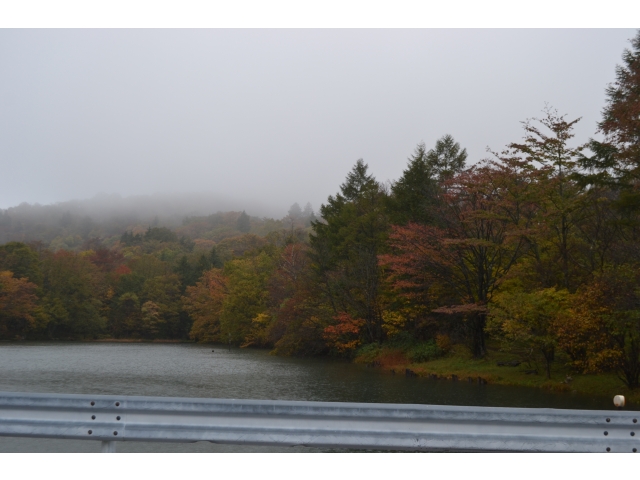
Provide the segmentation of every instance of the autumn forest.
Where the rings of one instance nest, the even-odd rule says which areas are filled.
[[[360,358],[374,366],[384,352],[394,351],[410,364],[425,363],[465,349],[472,358],[483,358],[495,350],[549,378],[557,367],[578,374],[614,374],[630,389],[640,388],[640,31],[616,71],[616,81],[607,87],[601,121],[593,126],[594,138],[575,138],[574,129],[580,119],[546,106],[539,116],[523,122],[523,137],[479,160],[471,158],[451,134],[443,136],[433,145],[417,144],[400,179],[385,183],[378,181],[363,160],[357,160],[343,182],[315,213],[311,206],[294,204],[283,219],[260,218],[236,211],[184,217],[175,225],[154,217],[136,221],[126,217],[99,220],[61,208],[19,206],[0,212],[0,340],[87,340],[124,339],[208,342],[269,349],[276,355],[316,356],[327,355]]]

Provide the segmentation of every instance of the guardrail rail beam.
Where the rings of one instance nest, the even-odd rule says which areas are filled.
[[[639,447],[638,424],[639,412],[460,406],[220,399],[25,393],[0,392],[0,436],[33,437],[102,441],[102,451],[115,452],[115,443],[120,441],[185,442],[207,441],[217,443],[291,446],[298,445],[330,448],[435,451],[508,451],[565,452],[636,452]]]

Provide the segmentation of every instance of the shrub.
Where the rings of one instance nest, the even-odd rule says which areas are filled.
[[[445,334],[437,334],[435,338],[435,342],[437,346],[442,352],[444,354],[448,353],[451,349],[452,348],[452,344],[451,340],[449,336]]]
[[[444,351],[437,345],[435,340],[430,340],[430,341],[423,343],[418,344],[408,349],[407,356],[411,362],[417,363],[424,362],[435,359],[443,355]]]
[[[387,345],[391,348],[396,348],[405,351],[411,348],[415,344],[415,340],[410,333],[405,331],[402,331],[389,338]]]
[[[374,361],[381,351],[380,347],[377,343],[373,343],[362,346],[358,349],[356,353],[356,357],[358,362],[366,363],[370,363]]]

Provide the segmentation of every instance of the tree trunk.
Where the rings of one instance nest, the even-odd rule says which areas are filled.
[[[481,358],[485,356],[486,352],[484,330],[486,322],[486,313],[475,313],[472,319],[472,350],[473,356],[477,358]]]
[[[550,379],[551,377],[551,365],[554,359],[555,355],[555,351],[553,347],[545,347],[547,348],[543,348],[542,352],[545,359],[546,366],[547,378]]]

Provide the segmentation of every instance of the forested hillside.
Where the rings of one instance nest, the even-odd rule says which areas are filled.
[[[389,187],[377,180],[364,161],[358,160],[339,187],[316,212],[294,205],[283,220],[258,219],[240,211],[188,217],[179,225],[103,223],[62,213],[59,218],[32,222],[5,211],[0,218],[2,235],[11,235],[20,223],[25,238],[0,245],[0,338],[75,339],[104,338],[183,339],[269,348],[281,355],[372,355],[386,345],[395,345],[415,363],[445,355],[456,345],[466,345],[475,357],[485,356],[489,344],[522,360],[542,365],[546,376],[560,363],[577,372],[616,372],[630,389],[640,384],[640,31],[616,73],[616,82],[608,87],[602,120],[593,130],[602,140],[574,138],[573,129],[579,120],[547,107],[539,118],[523,122],[523,137],[474,163],[450,134],[431,145],[417,145],[401,177]]]

